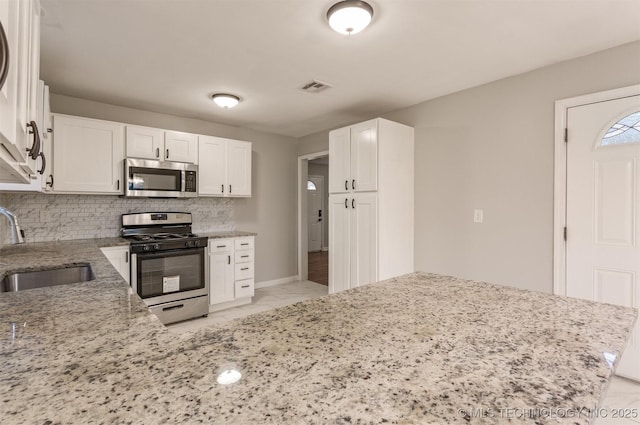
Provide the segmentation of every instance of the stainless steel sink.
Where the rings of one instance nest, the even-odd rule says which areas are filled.
[[[19,272],[7,275],[0,281],[0,292],[12,292],[38,288],[90,281],[95,279],[95,275],[89,264],[80,264],[82,265],[35,271],[23,272]]]

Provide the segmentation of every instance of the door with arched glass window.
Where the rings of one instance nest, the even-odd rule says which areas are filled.
[[[640,302],[640,95],[568,108],[567,113],[568,141],[567,145],[566,274],[567,295],[591,300],[639,308]],[[620,362],[617,374],[640,381],[640,324],[636,324],[634,331]]]

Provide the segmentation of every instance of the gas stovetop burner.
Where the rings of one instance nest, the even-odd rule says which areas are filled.
[[[159,233],[155,234],[141,234],[126,236],[125,237],[129,238],[135,241],[146,242],[163,240],[180,239],[193,238],[197,238],[198,236],[192,233],[183,233],[179,234],[173,233]]]
[[[195,235],[191,230],[191,213],[133,213],[122,215],[122,236],[131,241],[130,253],[140,253],[181,249],[190,249],[207,247],[208,238]]]

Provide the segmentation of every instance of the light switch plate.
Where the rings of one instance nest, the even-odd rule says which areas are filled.
[[[474,212],[474,223],[483,223],[483,210],[481,209],[475,209]]]

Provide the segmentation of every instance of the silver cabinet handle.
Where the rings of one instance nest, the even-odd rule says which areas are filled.
[[[232,191],[232,185],[229,185],[229,192],[231,195]]]
[[[250,256],[248,255],[242,255],[241,258],[247,258]]]
[[[348,200],[349,199],[345,198],[345,208],[348,208]]]
[[[125,252],[125,262],[128,263],[129,261],[129,252]]]
[[[166,159],[169,159],[169,149],[166,149]]]
[[[156,158],[159,158],[159,148],[156,148]]]
[[[228,259],[228,265],[230,265],[230,262],[231,258],[229,254]]]
[[[345,190],[348,190],[348,180],[345,180]]]
[[[356,186],[355,188],[356,183],[355,185],[355,179],[353,179],[352,182],[352,189],[355,190]]]
[[[215,246],[218,248],[226,248],[226,245],[217,245],[219,246]]]
[[[251,286],[249,285],[242,285],[241,288],[248,288]]]
[[[353,209],[355,209],[355,199],[352,199],[352,200],[351,204]]]
[[[117,182],[117,190],[120,190],[120,179],[118,179]]]
[[[224,193],[224,184],[222,184],[221,187],[221,193]]]
[[[249,243],[241,243],[241,246],[245,246],[249,245]]]
[[[245,268],[241,268],[241,271],[248,270],[250,269],[247,267]]]

